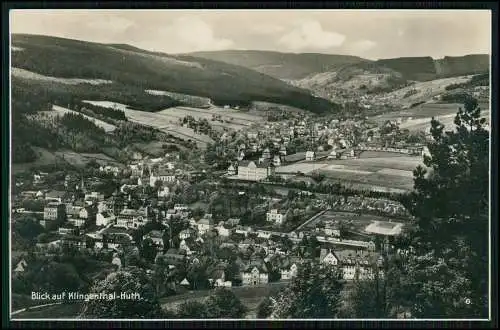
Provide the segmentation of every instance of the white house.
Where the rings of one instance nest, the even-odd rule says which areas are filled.
[[[116,218],[111,212],[105,211],[103,212],[99,212],[96,216],[96,225],[99,226],[107,226],[115,222]]]
[[[232,164],[230,164],[227,170],[227,174],[230,176],[236,175],[236,171],[237,173],[235,166]]]
[[[230,236],[230,230],[224,227],[224,224],[220,224],[214,229],[216,229],[219,235],[219,236],[226,237]]]
[[[67,219],[70,224],[76,227],[81,227],[85,225],[86,219],[78,217],[68,217],[68,219]]]
[[[169,187],[165,186],[163,186],[162,189],[158,190],[158,192],[157,194],[159,198],[164,198],[169,196],[170,192],[170,191]]]
[[[115,226],[125,228],[133,228],[135,229],[144,224],[147,223],[147,210],[145,209],[138,210],[128,209],[123,209],[117,217]]]
[[[241,272],[242,285],[249,285],[253,286],[257,285],[266,284],[268,283],[268,272],[267,268],[263,262],[257,262],[253,261]]]
[[[340,231],[339,229],[334,227],[330,225],[326,225],[324,229],[324,231],[325,235],[330,236],[339,237],[340,235]]]
[[[23,257],[17,264],[14,270],[14,272],[18,273],[23,272],[24,272],[27,266],[27,263]]]
[[[276,224],[281,224],[285,222],[287,218],[288,212],[284,212],[277,209],[271,209],[270,211],[266,213],[266,220],[269,222],[273,222]]]
[[[179,234],[179,238],[182,240],[187,239],[191,237],[195,236],[192,229],[183,229],[185,230],[181,230]]]
[[[81,210],[79,212],[79,218],[84,219],[88,219],[89,213],[88,215],[88,210],[85,208],[81,208]]]
[[[119,258],[117,254],[116,253],[113,257],[111,264],[112,262],[112,264],[117,266],[119,270],[122,266],[122,263],[120,258]]]
[[[306,153],[305,160],[308,161],[314,161],[316,159],[316,155],[314,151],[307,151]]]
[[[164,183],[172,182],[176,182],[176,177],[175,173],[168,169],[161,169],[153,173],[152,171],[150,174],[150,181],[149,183],[151,187],[155,186],[156,182],[160,181]]]
[[[213,223],[212,214],[205,214],[205,216],[197,222],[198,231],[201,236],[213,228]]]
[[[86,203],[90,205],[91,204],[95,202],[100,202],[104,200],[104,195],[100,193],[96,192],[92,192],[89,194],[85,194],[85,198],[84,199]]]
[[[334,150],[332,150],[328,156],[327,159],[336,159],[337,157],[337,152]]]
[[[281,279],[284,280],[289,280],[297,276],[298,268],[297,264],[295,263],[294,263],[289,267],[281,269]]]
[[[320,253],[320,263],[328,265],[337,265],[339,264],[339,260],[331,250],[328,250],[322,249]]]
[[[187,205],[181,204],[175,204],[174,206],[174,210],[178,212],[185,212],[189,211],[189,207]]]

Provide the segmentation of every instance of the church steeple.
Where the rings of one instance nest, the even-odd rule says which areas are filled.
[[[85,193],[86,191],[84,180],[83,174],[81,177],[80,190]]]

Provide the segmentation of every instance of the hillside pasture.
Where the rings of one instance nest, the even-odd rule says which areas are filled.
[[[14,67],[10,69],[13,76],[25,79],[59,83],[71,85],[83,84],[98,85],[106,84],[110,84],[113,82],[109,80],[99,79],[89,79],[71,78],[67,78],[53,77],[40,74],[23,69]]]
[[[446,128],[452,128],[453,124],[454,118],[459,108],[463,107],[463,104],[451,103],[426,103],[410,109],[403,110],[384,114],[376,116],[371,119],[380,124],[381,124],[388,120],[401,120],[400,128],[412,131],[427,131],[429,130],[432,117],[434,117],[445,125]],[[483,117],[489,119],[490,113],[488,104],[484,103],[478,103],[482,110]]]
[[[468,74],[467,76],[463,76],[431,80],[422,82],[416,82],[411,85],[394,91],[388,94],[386,98],[396,104],[410,106],[410,105],[418,102],[427,101],[440,94],[446,92],[446,87],[452,84],[458,84],[468,82],[473,76]]]
[[[208,109],[204,109],[189,107],[173,107],[157,112],[176,120],[182,119],[187,116],[191,116],[197,120],[204,119],[208,120],[211,125],[217,128],[228,128],[236,130],[240,130],[244,128],[249,127],[258,122],[260,122],[264,119],[260,116],[243,113],[236,110],[229,109],[225,109],[218,107],[212,107]],[[214,116],[219,116],[222,121],[212,120]]]
[[[92,101],[86,100],[83,102],[96,105],[103,107],[112,108],[122,110],[129,121],[137,123],[146,126],[152,127],[166,133],[170,134],[175,137],[185,140],[192,140],[196,142],[199,147],[204,148],[209,143],[215,142],[209,137],[205,135],[195,133],[193,129],[179,126],[178,124],[178,120],[161,113],[162,112],[155,113],[133,110],[126,105],[118,103],[106,101]]]
[[[90,161],[95,160],[98,164],[102,165],[113,164],[119,164],[115,160],[108,156],[104,154],[100,153],[79,153],[71,151],[58,151],[54,153],[58,158],[62,159],[71,165],[77,167],[83,167],[87,165]]]
[[[81,115],[86,119],[91,121],[97,126],[102,128],[106,131],[105,132],[109,133],[113,132],[116,128],[117,127],[113,125],[98,119],[80,113],[60,106],[54,105],[53,106],[52,111],[43,111],[43,113],[51,115],[62,116],[68,113],[77,114]]]

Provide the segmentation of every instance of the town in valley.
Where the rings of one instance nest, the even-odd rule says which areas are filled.
[[[158,318],[164,319],[233,318],[419,318],[418,311],[391,288],[405,277],[394,271],[420,250],[407,243],[421,213],[410,198],[421,180],[433,180],[417,171],[431,157],[436,158],[434,118],[453,131],[459,109],[480,106],[481,125],[489,125],[489,56],[463,59],[465,69],[458,71],[461,61],[448,66],[457,72],[417,73],[420,63],[358,60],[336,68],[297,77],[264,80],[262,89],[276,90],[261,97],[257,79],[265,74],[233,65],[234,58],[218,64],[217,51],[176,58],[121,44],[102,44],[26,34],[12,36],[12,154],[10,199],[11,311],[13,318]],[[191,72],[212,70],[220,65],[221,79],[196,94],[197,84],[189,85]],[[321,283],[326,306],[334,306],[335,314],[306,308],[306,297],[291,302],[290,297],[305,297]],[[148,61],[174,70],[179,88],[171,89],[152,71],[134,71],[135,66],[153,70]],[[100,75],[84,59],[92,57],[122,63]],[[230,79],[231,88],[221,82],[241,74],[248,87]],[[471,307],[455,296],[453,301],[467,314]],[[59,63],[51,62],[52,48],[61,50]],[[448,68],[447,58],[433,61],[440,70]],[[39,298],[42,293],[58,294],[55,300]],[[281,93],[298,97],[286,105]],[[228,95],[212,92],[210,88],[228,89]],[[254,90],[232,96],[237,88]]]

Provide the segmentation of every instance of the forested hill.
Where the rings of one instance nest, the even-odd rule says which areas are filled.
[[[134,93],[134,99],[158,98],[147,94],[145,90],[158,90],[207,97],[216,105],[232,105],[247,106],[253,101],[271,102],[295,107],[317,113],[335,112],[339,107],[325,100],[311,95],[309,91],[291,86],[280,80],[243,67],[215,61],[187,56],[174,56],[144,51],[125,45],[108,45],[54,37],[35,35],[13,34],[12,39],[12,67],[22,69],[26,72],[50,77],[94,80],[98,79],[107,83],[99,85],[89,83],[76,85],[64,94],[88,94],[91,89],[93,94],[100,93],[100,99],[120,102],[118,95],[126,96]],[[169,105],[168,98],[164,98],[163,103],[144,110],[155,110]],[[57,81],[45,85],[53,93],[57,92]]]

